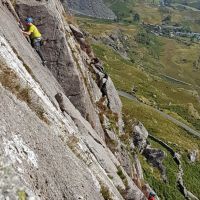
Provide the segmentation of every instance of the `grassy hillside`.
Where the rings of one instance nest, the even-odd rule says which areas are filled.
[[[174,40],[166,38],[156,38],[151,34],[150,39],[151,45],[142,44],[136,40],[139,31],[138,26],[132,25],[128,26],[119,24],[107,24],[89,20],[86,22],[85,20],[79,23],[84,27],[84,29],[97,37],[111,34],[119,29],[120,29],[122,33],[128,37],[125,45],[130,47],[128,53],[131,60],[126,60],[118,55],[119,54],[101,42],[95,42],[93,45],[96,54],[104,61],[107,72],[110,74],[118,89],[131,92],[133,87],[137,88],[136,96],[147,104],[164,110],[168,113],[171,114],[179,119],[184,121],[199,130],[200,130],[200,125],[198,115],[200,112],[200,107],[198,94],[200,85],[199,71],[193,70],[193,62],[197,61],[199,56],[198,54],[200,46],[196,44],[189,46]],[[190,84],[190,85],[180,83],[163,76],[167,75]],[[191,109],[197,114],[197,116],[193,116]]]
[[[124,1],[118,0],[105,0],[105,1],[110,8],[115,12],[118,17],[120,21],[127,22],[132,22],[134,14],[137,13],[140,15],[142,21],[146,23],[160,24],[162,20],[163,19],[167,16],[169,15],[172,17],[171,21],[172,23],[176,23],[187,26],[190,26],[193,31],[200,31],[200,22],[199,24],[200,11],[190,9],[193,8],[199,8],[200,6],[200,1],[198,0],[184,1],[186,0],[176,0],[172,1],[172,7],[163,7],[157,6],[161,3],[160,2],[159,0],[128,0]],[[180,7],[179,4],[185,5],[186,3],[187,7]]]
[[[200,26],[196,20],[200,17],[200,13],[185,9],[169,8],[162,10],[157,5],[157,1],[139,1],[128,0],[122,3],[122,1],[106,0],[106,3],[116,12],[120,19],[118,22],[111,22],[84,18],[77,18],[78,23],[88,34],[88,40],[91,42],[96,55],[103,61],[105,69],[111,77],[118,89],[131,93],[133,89],[136,97],[145,104],[139,104],[122,97],[124,117],[127,132],[131,135],[131,126],[135,119],[140,120],[152,134],[166,142],[176,151],[182,155],[182,160],[185,173],[184,178],[185,184],[190,191],[200,198],[200,182],[198,181],[200,172],[200,163],[199,159],[194,165],[190,163],[188,157],[188,153],[196,149],[200,151],[200,139],[194,137],[163,117],[152,108],[153,107],[163,111],[196,130],[200,130],[200,70],[198,66],[200,59],[199,51],[200,45],[198,42],[193,42],[185,38],[171,38],[156,36],[145,30],[140,24],[141,21],[148,23],[160,24],[163,18],[169,14],[173,17],[171,23],[179,23],[187,26],[189,24],[190,28],[196,31],[200,30]],[[156,191],[161,198],[169,200],[174,199],[180,200],[184,199],[177,187],[176,182],[176,174],[178,169],[169,153],[155,142],[151,141],[154,146],[162,148],[166,153],[167,157],[164,164],[167,168],[167,172],[169,180],[168,183],[164,184],[158,171],[148,164],[141,155],[140,159],[143,164],[145,178]],[[134,22],[133,17],[136,12],[140,15],[140,22]],[[120,48],[124,48],[127,54],[128,59],[120,52]],[[115,38],[114,42],[117,46],[108,44],[111,38]],[[178,1],[175,3],[184,3]]]
[[[125,98],[122,98],[123,106],[123,110],[125,118],[126,130],[131,130],[131,125],[130,121],[136,118],[144,123],[144,124],[153,135],[161,139],[168,144],[177,152],[182,155],[182,159],[184,170],[184,180],[185,184],[189,190],[195,194],[200,199],[200,185],[199,181],[200,165],[199,161],[194,164],[191,164],[188,159],[188,152],[193,149],[200,149],[200,140],[193,137],[183,130],[167,120],[154,111],[148,106],[143,106],[136,103]],[[168,182],[164,183],[160,177],[158,171],[147,163],[144,157],[140,156],[144,172],[145,178],[148,182],[155,190],[158,194],[161,199],[174,200],[179,200],[184,199],[177,188],[176,181],[176,176],[178,168],[169,152],[159,144],[151,140],[150,141],[154,148],[155,147],[163,150],[166,154],[166,158],[164,164],[167,169]]]

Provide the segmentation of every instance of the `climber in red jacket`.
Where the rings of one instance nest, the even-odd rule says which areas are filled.
[[[154,192],[150,192],[149,195],[148,200],[155,200],[155,193]]]

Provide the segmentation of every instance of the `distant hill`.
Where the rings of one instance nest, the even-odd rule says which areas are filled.
[[[89,16],[97,18],[110,19],[112,20],[116,18],[115,14],[104,4],[102,0],[65,0],[63,1],[65,6],[69,6],[68,7],[73,13],[83,15]]]

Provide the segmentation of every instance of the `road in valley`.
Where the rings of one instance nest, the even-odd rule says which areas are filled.
[[[191,134],[200,138],[200,132],[197,131],[180,121],[169,115],[157,109],[150,106],[151,108],[165,118],[169,120],[175,124],[182,128]],[[149,106],[139,101],[138,100],[135,96],[131,95],[128,93],[121,91],[118,90],[119,97],[120,96],[121,96],[133,101],[137,102],[138,103],[143,104],[147,106]]]

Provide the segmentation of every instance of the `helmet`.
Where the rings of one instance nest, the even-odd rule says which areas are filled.
[[[30,17],[28,17],[28,19],[27,17],[25,21],[28,23],[32,23],[33,21],[34,20]]]
[[[155,193],[151,191],[149,194],[149,196],[153,196],[153,197],[157,195]]]

